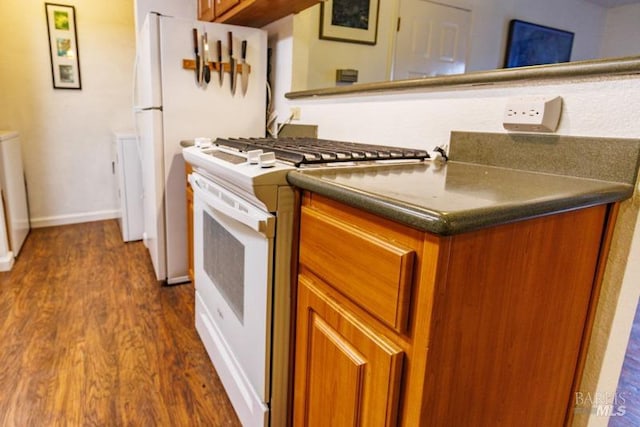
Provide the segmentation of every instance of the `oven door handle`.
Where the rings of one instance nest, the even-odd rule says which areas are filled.
[[[193,173],[189,175],[188,179],[194,191],[195,197],[203,201],[207,206],[231,219],[239,222],[262,234],[268,238],[273,237],[275,233],[275,217],[269,213],[261,210],[240,199],[232,193],[212,182]]]

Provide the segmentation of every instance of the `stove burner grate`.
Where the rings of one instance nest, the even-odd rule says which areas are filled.
[[[278,160],[289,162],[296,166],[338,162],[370,161],[379,160],[399,160],[410,159],[423,160],[429,157],[427,151],[415,149],[365,144],[360,143],[309,138],[219,138],[215,141],[215,145],[230,147],[244,152],[260,149],[266,152],[273,152]]]

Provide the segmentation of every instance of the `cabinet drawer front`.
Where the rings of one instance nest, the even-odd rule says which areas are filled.
[[[347,224],[309,208],[302,207],[301,228],[300,263],[328,282],[337,290],[374,316],[394,329],[401,331],[406,328],[408,309],[408,302],[415,254],[414,250]]]

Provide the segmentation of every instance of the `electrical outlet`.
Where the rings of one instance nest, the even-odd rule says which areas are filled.
[[[503,121],[503,127],[508,130],[515,131],[554,132],[558,125],[562,108],[562,98],[558,96],[553,98],[545,97],[529,97],[509,99],[504,112]]]
[[[300,120],[301,112],[301,111],[300,107],[291,107],[290,111],[291,115],[291,120]]]

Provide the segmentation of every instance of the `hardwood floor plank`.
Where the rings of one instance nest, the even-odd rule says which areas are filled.
[[[0,426],[48,425],[53,426],[240,426],[238,420],[194,328],[193,288],[191,284],[163,287],[156,282],[146,249],[141,242],[123,243],[115,220],[32,230],[12,271],[0,274],[0,362],[4,368],[0,372]]]

